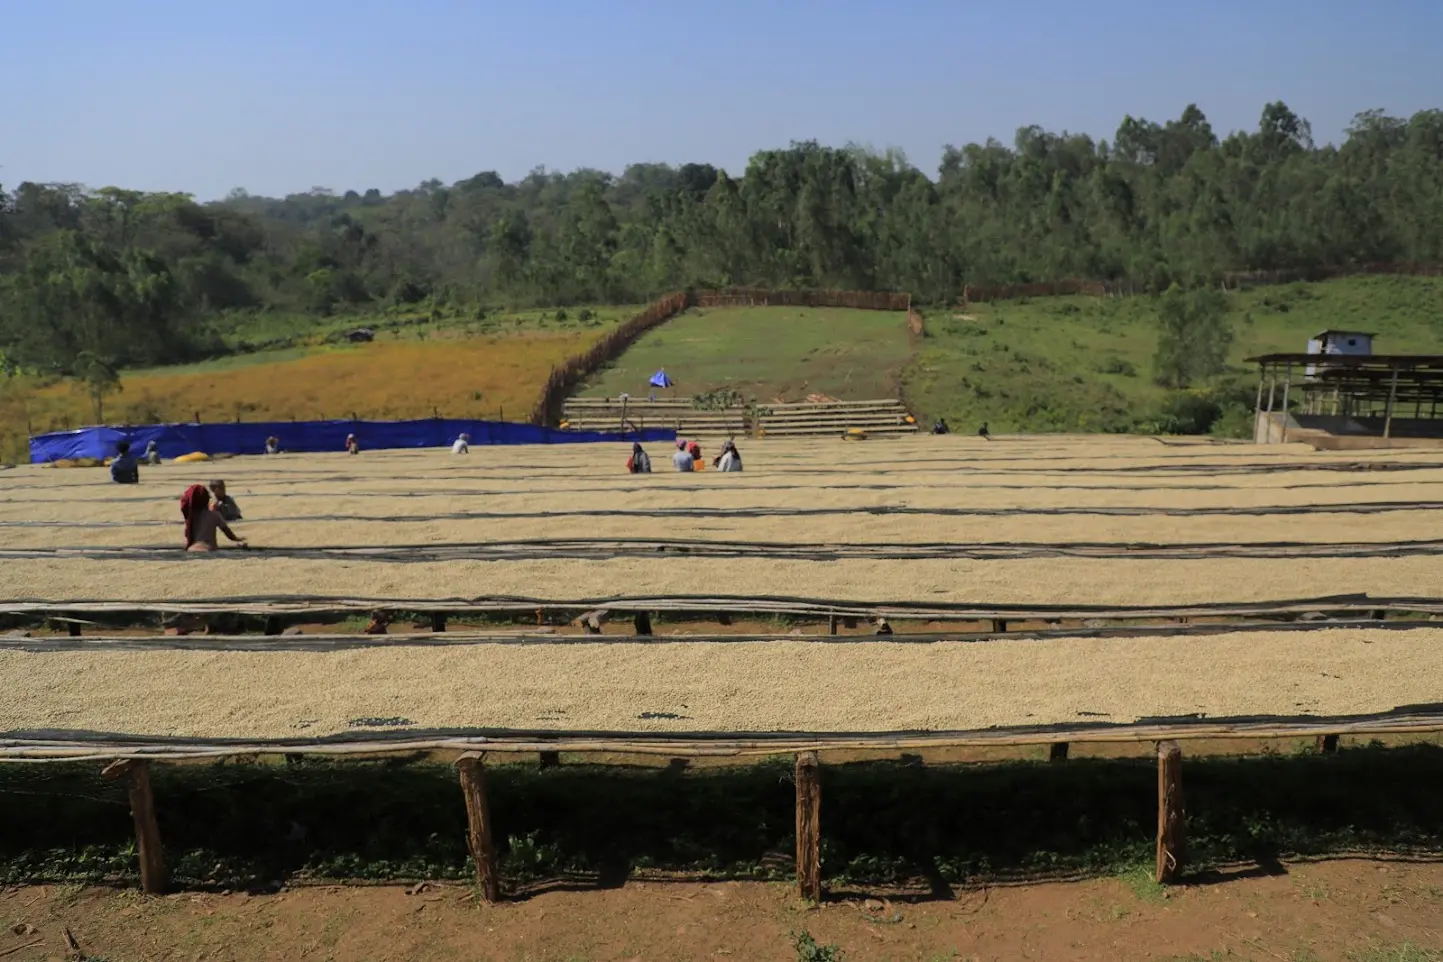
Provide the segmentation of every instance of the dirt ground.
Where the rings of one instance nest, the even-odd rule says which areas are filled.
[[[127,890],[51,886],[0,890],[0,956],[16,962],[65,958],[64,928],[70,928],[86,957],[116,962],[135,960],[494,960],[585,962],[594,960],[805,959],[888,960],[1241,960],[1427,962],[1443,951],[1443,864],[1341,860],[1249,870],[1164,892],[1142,877],[969,889],[936,899],[880,898],[838,893],[820,907],[807,907],[785,883],[633,883],[605,890],[545,891],[491,908],[479,904],[466,886],[427,886],[411,895],[403,886],[302,888],[267,896],[187,893],[152,899]],[[824,954],[803,955],[794,944],[799,934],[808,933]]]

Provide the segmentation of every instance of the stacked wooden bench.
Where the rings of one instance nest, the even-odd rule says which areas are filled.
[[[910,435],[918,431],[917,425],[901,401],[894,399],[867,401],[843,401],[776,404],[764,406],[756,422],[757,435],[766,437],[840,436],[851,429],[861,429],[870,437],[890,437]]]
[[[563,412],[568,427],[577,430],[611,430],[657,428],[670,428],[685,436],[721,438],[746,435],[749,431],[744,409],[698,410],[689,398],[658,400],[631,398],[624,401],[618,398],[573,398],[566,402]]]

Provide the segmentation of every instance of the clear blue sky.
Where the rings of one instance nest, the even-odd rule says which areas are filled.
[[[448,183],[491,168],[511,182],[539,164],[562,171],[584,166],[619,172],[629,161],[710,162],[738,173],[753,151],[802,139],[902,148],[921,169],[934,173],[944,145],[995,137],[1007,141],[1026,123],[1111,137],[1124,113],[1163,121],[1196,101],[1220,133],[1254,126],[1263,103],[1280,98],[1312,123],[1317,141],[1337,141],[1354,112],[1377,106],[1400,115],[1443,104],[1443,0],[991,0],[734,0],[722,4],[687,0],[512,0],[247,0],[5,0],[0,13],[0,185],[32,180],[185,191],[210,200],[236,187],[274,196],[318,186],[392,191],[435,176]]]

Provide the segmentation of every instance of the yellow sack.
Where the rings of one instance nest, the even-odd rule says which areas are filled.
[[[173,463],[185,463],[208,462],[212,460],[211,456],[202,452],[193,452],[188,454],[177,457],[173,459]]]

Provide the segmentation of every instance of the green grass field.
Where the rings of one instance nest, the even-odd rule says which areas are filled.
[[[344,332],[362,327],[399,339],[424,339],[430,336],[486,336],[529,331],[560,333],[599,330],[630,318],[643,308],[635,304],[509,311],[493,309],[479,311],[452,307],[425,309],[409,307],[359,314],[339,314],[323,317],[298,314],[263,312],[239,312],[223,316],[215,326],[224,350],[234,355],[302,349],[340,341]]]
[[[927,336],[903,376],[903,392],[915,411],[925,417],[945,416],[956,430],[970,430],[986,420],[994,432],[1144,430],[1147,418],[1167,404],[1169,393],[1155,384],[1151,364],[1156,347],[1156,312],[1150,297],[1095,298],[1081,296],[994,302],[927,314]],[[1260,353],[1305,351],[1309,336],[1328,328],[1376,332],[1374,350],[1379,353],[1443,353],[1443,278],[1378,276],[1258,288],[1228,295],[1234,336],[1225,391],[1250,405],[1255,368],[1243,360]]]
[[[762,401],[805,399],[808,394],[821,393],[842,399],[858,400],[898,396],[899,377],[911,354],[904,314],[850,309],[763,307],[693,309],[647,334],[611,366],[589,381],[580,393],[588,397],[646,393],[649,376],[663,366],[676,384],[677,397],[725,389]]]

